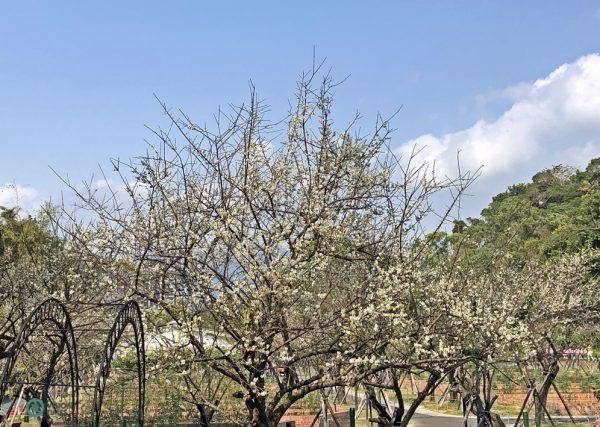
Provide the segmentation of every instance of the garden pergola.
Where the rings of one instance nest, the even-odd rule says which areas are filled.
[[[117,349],[125,334],[129,334],[131,344],[136,354],[138,386],[137,422],[140,426],[144,424],[144,404],[146,376],[144,334],[141,312],[138,303],[132,300],[121,303],[97,303],[61,302],[53,297],[40,303],[26,319],[16,339],[11,346],[0,377],[0,402],[5,398],[10,386],[19,386],[21,395],[24,387],[35,387],[40,390],[39,397],[44,402],[44,413],[42,417],[47,426],[50,422],[49,407],[52,403],[49,390],[53,387],[62,389],[69,402],[64,414],[65,424],[73,426],[88,424],[96,427],[100,425],[103,401],[107,384],[111,371],[111,363],[118,351]],[[113,312],[113,322],[105,327],[93,320],[79,326],[72,321],[68,306],[84,307],[86,313],[101,313],[103,319],[111,319],[105,314]],[[42,366],[35,381],[16,377],[12,375],[21,357],[35,360],[36,369]],[[86,366],[82,366],[78,350],[78,341],[106,332],[103,349],[93,347],[98,340],[88,339],[87,354],[92,355]],[[93,390],[92,414],[89,422],[80,422],[80,393],[82,389]],[[50,356],[44,359],[36,358],[36,353],[44,353],[48,347],[52,348]],[[45,344],[35,338],[43,337]],[[16,397],[12,402],[11,407],[16,403]]]

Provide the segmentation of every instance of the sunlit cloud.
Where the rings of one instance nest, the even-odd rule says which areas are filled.
[[[28,214],[33,213],[43,204],[44,199],[39,191],[32,187],[19,185],[14,183],[6,183],[0,187],[0,207],[9,208],[18,207],[22,213]]]
[[[531,83],[520,83],[497,92],[497,96],[511,100],[512,105],[495,120],[480,120],[468,128],[437,136],[425,134],[409,141],[398,148],[399,153],[407,155],[415,145],[420,149],[419,159],[431,162],[435,161],[441,172],[451,173],[455,171],[457,152],[460,152],[461,166],[472,171],[482,166],[482,179],[489,179],[502,175],[520,176],[525,171],[536,171],[560,162],[582,167],[592,157],[600,155],[600,55],[592,54],[581,58],[574,62],[562,65],[546,76]]]

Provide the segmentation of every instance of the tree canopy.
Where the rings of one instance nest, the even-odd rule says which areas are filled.
[[[456,221],[450,240],[463,258],[475,257],[475,261],[486,263],[487,258],[505,254],[522,263],[528,260],[535,259],[545,261],[557,258],[565,254],[572,254],[587,250],[600,248],[600,158],[592,159],[584,170],[577,170],[569,166],[559,165],[535,174],[531,182],[516,184],[494,197],[491,202],[481,213],[481,218],[470,218],[465,221]]]

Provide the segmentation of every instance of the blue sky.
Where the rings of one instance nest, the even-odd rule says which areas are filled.
[[[12,182],[20,191],[20,201],[27,209],[47,197],[58,197],[63,187],[48,166],[77,181],[87,178],[111,157],[129,158],[144,151],[144,139],[152,136],[144,127],[162,124],[161,111],[153,96],[154,92],[170,105],[181,108],[199,122],[207,121],[218,106],[242,102],[248,93],[248,79],[252,79],[262,97],[271,105],[274,119],[284,115],[299,72],[311,64],[313,47],[339,77],[351,76],[337,91],[336,107],[340,120],[360,109],[366,129],[378,111],[384,115],[404,106],[395,121],[394,145],[400,152],[415,144],[425,144],[424,157],[447,167],[458,149],[478,153],[465,159],[469,168],[485,162],[484,174],[467,207],[466,215],[476,215],[493,195],[507,186],[559,161],[580,165],[600,152],[600,82],[600,59],[592,54],[600,51],[600,1],[516,1],[262,2],[136,1],[124,2],[19,2],[4,2],[0,18],[0,204],[14,203],[14,197],[2,185]]]

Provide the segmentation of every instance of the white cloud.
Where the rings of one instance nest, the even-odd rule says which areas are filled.
[[[474,170],[483,165],[481,180],[505,181],[508,177],[513,178],[506,185],[554,164],[561,163],[583,166],[593,157],[600,155],[600,55],[592,54],[581,58],[574,62],[562,65],[545,77],[531,83],[521,83],[498,92],[498,95],[513,102],[510,108],[493,121],[480,120],[467,129],[438,136],[427,134],[411,140],[399,147],[398,151],[406,156],[414,146],[421,148],[420,160],[436,162],[440,172],[451,173],[455,170],[457,152],[460,151],[461,166],[465,169]]]
[[[0,206],[7,208],[19,207],[23,213],[32,213],[40,207],[44,201],[42,195],[34,188],[27,186],[23,186],[12,183],[6,183],[0,187]]]

